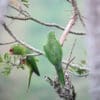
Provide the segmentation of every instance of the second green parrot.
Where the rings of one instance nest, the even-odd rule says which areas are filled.
[[[36,75],[40,76],[40,74],[37,66],[35,57],[32,55],[28,56],[26,55],[31,53],[31,51],[22,45],[20,44],[16,44],[12,46],[9,51],[11,52],[9,53],[16,55],[20,55],[24,57],[25,58],[20,59],[20,64],[24,64],[27,65],[28,69],[29,67],[29,75],[28,88],[30,87],[31,78],[33,73],[33,71]]]
[[[59,81],[62,85],[63,87],[65,84],[64,75],[62,67],[62,63],[61,65],[62,61],[62,49],[60,44],[57,40],[55,36],[55,33],[54,32],[50,32],[48,38],[48,42],[47,43],[44,47],[44,49],[46,56],[50,62],[54,65],[58,76]]]
[[[32,56],[30,55],[31,56],[26,56],[26,58],[21,61],[22,63],[27,65],[29,69],[30,72],[29,73],[28,88],[29,89],[32,75],[34,73],[39,76],[40,76],[40,75],[36,62],[36,60],[32,54]]]

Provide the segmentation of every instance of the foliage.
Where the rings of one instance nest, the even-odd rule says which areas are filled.
[[[21,2],[25,5],[23,6],[29,7],[29,0],[21,0]]]

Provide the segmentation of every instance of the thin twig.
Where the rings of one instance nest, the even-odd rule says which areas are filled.
[[[38,53],[36,54],[27,54],[24,56],[39,56],[44,54]]]
[[[72,57],[73,60],[72,61],[70,60],[74,49],[76,43],[76,39],[75,39],[70,52],[68,60],[69,63],[67,64],[66,65],[66,69],[68,69],[69,64],[74,60]],[[74,58],[75,58],[75,57],[74,56]],[[71,61],[71,62],[70,62],[70,61]]]
[[[83,26],[85,27],[85,24],[82,18],[82,16],[78,8],[76,0],[72,0],[73,6],[75,6],[75,9],[80,20]]]
[[[52,87],[53,85],[53,81],[50,77],[46,76],[44,76],[44,78]]]
[[[70,54],[68,60],[68,62],[71,58],[74,48],[76,43],[76,39],[75,39],[71,49]]]
[[[24,9],[18,9],[17,7],[10,5],[9,6],[18,12],[26,17],[30,16],[28,12],[23,10]]]
[[[80,65],[74,63],[70,63],[69,67],[70,66],[76,68],[80,68],[78,69],[89,71],[89,68],[85,65],[82,67],[80,67]],[[63,60],[62,63],[65,64],[65,65],[69,63],[68,61]]]
[[[12,42],[0,43],[0,45],[8,45],[18,42],[16,41],[12,41]]]
[[[67,70],[70,64],[75,58],[74,56],[71,60],[71,58],[69,59],[67,64],[66,65],[66,70]]]
[[[81,16],[80,11],[78,11],[79,18],[83,26],[85,27],[85,24],[82,18],[82,14]]]

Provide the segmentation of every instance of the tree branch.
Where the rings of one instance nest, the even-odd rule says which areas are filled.
[[[75,7],[75,11],[77,14],[83,26],[85,27],[85,24],[83,20],[80,12],[78,8],[76,0],[71,0],[72,2],[72,6]]]
[[[44,22],[32,17],[24,17],[12,16],[6,15],[7,18],[18,20],[22,20],[22,21],[26,20],[30,20],[42,25],[49,27],[54,27],[61,30],[65,30],[63,29],[65,28],[57,24],[53,23],[48,23]],[[75,35],[85,35],[85,33],[80,32],[76,32],[70,31],[68,32]]]
[[[8,45],[18,42],[16,41],[12,41],[12,42],[0,43],[0,45]]]
[[[73,11],[73,15],[71,19],[67,25],[66,25],[65,29],[60,38],[60,44],[63,45],[70,31],[77,20],[78,16],[78,12],[77,5],[75,0],[71,0],[71,2],[73,9],[74,13]]]
[[[63,45],[66,39],[66,38],[70,31],[72,27],[75,23],[77,19],[77,15],[75,14],[71,19],[67,25],[64,31],[61,36],[59,42],[60,40],[60,44]]]

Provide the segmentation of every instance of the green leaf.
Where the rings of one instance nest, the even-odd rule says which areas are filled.
[[[0,56],[0,63],[4,62],[3,61],[3,59],[1,55]]]
[[[20,0],[22,1],[24,6],[28,8],[29,6],[29,2],[28,4],[29,0]]]
[[[81,64],[84,64],[85,66],[86,62],[85,60],[81,60]]]
[[[76,70],[77,74],[81,75],[86,73],[86,70],[80,69],[78,69]]]
[[[24,64],[20,64],[17,68],[17,69],[21,68],[23,71],[25,69],[25,65]]]
[[[3,75],[8,76],[11,72],[12,69],[10,65],[9,67],[5,67],[4,69],[5,70],[1,72]]]
[[[11,60],[11,55],[10,57],[9,53],[5,53],[4,55],[4,59],[6,63],[9,63]]]
[[[22,0],[20,1],[28,3],[30,1],[28,0]]]
[[[84,75],[84,74],[88,73],[87,70],[79,68],[73,67],[75,66],[70,66],[69,69],[72,73],[74,73],[78,75]]]
[[[9,57],[9,54],[7,53],[4,54],[4,58],[6,61]]]

